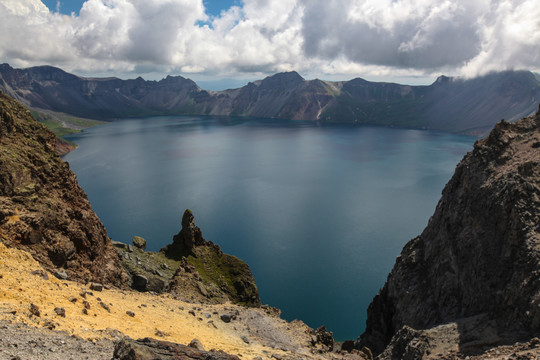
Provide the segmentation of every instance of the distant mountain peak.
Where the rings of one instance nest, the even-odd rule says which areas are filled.
[[[452,79],[453,78],[443,75],[442,75],[438,77],[435,82],[437,84],[441,84],[450,82]]]

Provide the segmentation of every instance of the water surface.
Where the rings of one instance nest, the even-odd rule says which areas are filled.
[[[434,210],[444,184],[448,181],[461,157],[472,148],[473,138],[427,131],[358,126],[317,126],[312,124],[272,120],[199,117],[160,117],[154,118],[120,120],[70,137],[80,148],[65,156],[112,239],[129,243],[135,234],[146,238],[149,250],[156,251],[172,241],[172,236],[178,232],[183,211],[190,207],[205,238],[219,244],[224,251],[245,260],[253,271],[263,302],[281,308],[285,319],[301,319],[313,328],[326,324],[338,339],[355,338],[364,330],[367,306],[384,281],[403,245],[422,231]]]

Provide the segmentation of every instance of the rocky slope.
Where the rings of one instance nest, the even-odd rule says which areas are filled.
[[[28,110],[7,96],[0,93],[0,239],[3,243],[29,251],[47,270],[59,272],[60,276],[86,281],[94,281],[121,286],[127,286],[127,277],[110,242],[104,227],[91,208],[86,195],[77,183],[76,176],[55,152],[57,141],[55,135],[33,119]]]
[[[187,302],[170,295],[99,287],[94,284],[86,284],[58,279],[48,272],[25,251],[17,248],[7,248],[0,242],[0,359],[37,359],[41,360],[78,359],[153,359],[229,359],[233,358],[270,360],[275,359],[291,360],[296,359],[342,359],[361,360],[360,355],[329,352],[328,346],[322,343],[324,333],[313,331],[300,321],[287,322],[279,318],[279,313],[267,307],[251,308],[230,304],[203,304]],[[131,339],[155,339],[136,341]]]
[[[431,129],[472,134],[483,134],[490,130],[497,120],[503,118],[513,121],[533,113],[540,98],[540,82],[534,74],[524,71],[510,71],[490,74],[474,79],[455,79],[442,76],[430,86],[412,86],[389,83],[370,82],[359,78],[342,82],[333,82],[318,80],[307,81],[295,72],[281,73],[248,84],[241,88],[222,91],[207,91],[200,88],[191,80],[178,76],[171,76],[159,81],[146,81],[141,78],[130,80],[122,80],[115,78],[82,78],[49,66],[15,69],[3,63],[0,67],[0,89],[32,108],[41,111],[66,113],[85,118],[104,119],[157,115],[177,115],[188,114],[230,116],[247,116],[340,123],[356,123]]]
[[[531,116],[515,123],[499,122],[487,138],[477,141],[473,151],[465,156],[457,167],[454,175],[446,186],[436,210],[422,234],[406,244],[384,286],[369,307],[366,331],[356,345],[367,345],[378,355],[391,343],[382,358],[418,358],[427,357],[446,340],[447,349],[466,354],[522,339],[530,339],[540,333],[540,112],[535,116]]]
[[[140,291],[152,291],[158,293],[167,292],[182,300],[195,303],[218,304],[229,302],[250,307],[256,307],[261,305],[258,290],[252,272],[247,264],[234,256],[223,253],[219,246],[203,238],[200,228],[195,225],[193,213],[187,209],[182,216],[182,227],[179,233],[173,237],[173,242],[158,252],[143,251],[147,242],[138,236],[134,237],[133,246],[115,242],[116,247],[123,264],[131,276],[131,286]]]

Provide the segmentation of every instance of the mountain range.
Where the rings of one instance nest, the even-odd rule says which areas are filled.
[[[147,81],[140,77],[128,80],[113,78],[84,78],[50,66],[41,66],[22,69],[17,69],[3,63],[0,67],[0,90],[20,101],[35,111],[63,113],[90,119],[113,120],[118,118],[163,115],[194,115],[239,116],[315,121],[322,123],[341,123],[364,124],[429,129],[476,135],[486,134],[498,120],[514,121],[534,113],[540,100],[540,80],[533,73],[526,71],[509,71],[494,73],[471,79],[455,78],[440,76],[433,84],[425,86],[413,86],[381,82],[372,82],[359,78],[348,81],[305,80],[296,72],[279,73],[248,84],[240,88],[220,91],[210,91],[202,89],[192,80],[179,76],[169,76],[159,81]]]

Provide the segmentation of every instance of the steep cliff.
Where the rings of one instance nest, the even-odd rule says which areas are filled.
[[[29,252],[49,271],[58,271],[73,280],[94,281],[123,287],[127,285],[127,276],[120,264],[116,252],[112,246],[104,227],[93,211],[84,192],[78,185],[75,174],[69,170],[69,166],[55,153],[56,141],[55,135],[33,119],[29,111],[6,95],[0,93],[0,241],[7,245],[24,249]]]
[[[487,138],[477,141],[472,152],[466,155],[457,167],[454,175],[445,188],[435,212],[422,234],[406,244],[385,284],[369,307],[367,326],[357,345],[367,345],[376,353],[381,353],[391,340],[393,345],[405,349],[412,340],[427,334],[415,330],[428,329],[447,324],[454,324],[458,349],[463,349],[528,339],[540,333],[540,112],[535,116],[525,118],[515,123],[499,122]],[[395,349],[384,354],[397,358],[404,355]]]

